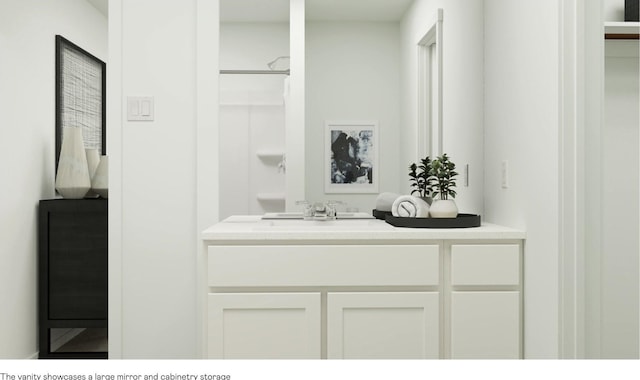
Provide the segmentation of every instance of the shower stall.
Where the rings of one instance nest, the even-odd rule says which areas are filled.
[[[286,163],[285,152],[286,101],[288,90],[289,59],[288,54],[289,28],[288,23],[222,22],[220,32],[220,102],[219,107],[220,219],[236,214],[263,214],[267,212],[281,212],[285,210]]]

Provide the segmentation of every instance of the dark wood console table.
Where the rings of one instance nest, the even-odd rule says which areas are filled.
[[[39,206],[38,270],[39,284],[39,358],[93,358],[107,358],[106,341],[108,305],[108,202],[105,198],[76,200],[64,199],[41,200]],[[58,349],[52,349],[52,333],[54,329],[73,331],[80,329],[93,330],[101,333],[92,335],[101,335],[104,341],[100,348],[84,347],[80,344],[67,344]]]

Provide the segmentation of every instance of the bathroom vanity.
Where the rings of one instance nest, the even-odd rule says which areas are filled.
[[[205,358],[354,359],[523,358],[523,252],[524,232],[490,224],[464,229],[426,229],[398,228],[376,219],[335,220],[331,221],[265,220],[258,216],[233,216],[202,232],[206,253],[206,273],[202,291]]]

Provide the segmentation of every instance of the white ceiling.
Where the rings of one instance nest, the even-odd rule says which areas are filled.
[[[306,20],[338,20],[347,21],[351,20],[366,21],[399,21],[405,13],[414,0],[306,0]]]
[[[414,0],[306,0],[306,20],[338,20],[347,21],[351,20],[368,21],[399,21]],[[228,22],[287,22],[289,18],[289,0],[220,0],[221,21]]]
[[[347,21],[351,20],[368,21],[399,21],[414,0],[306,0],[306,20],[338,20]],[[227,22],[287,22],[289,18],[289,0],[220,0],[221,20]],[[107,17],[108,15],[108,0],[86,0]]]

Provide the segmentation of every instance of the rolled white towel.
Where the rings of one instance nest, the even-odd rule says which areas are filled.
[[[387,192],[382,192],[384,193],[380,193],[376,199],[375,208],[376,210],[386,212],[391,212],[393,203],[399,196],[399,194]]]
[[[404,217],[427,218],[429,214],[429,204],[420,198],[414,196],[408,195],[404,195],[399,197],[393,202],[392,209],[392,215],[398,217]]]

